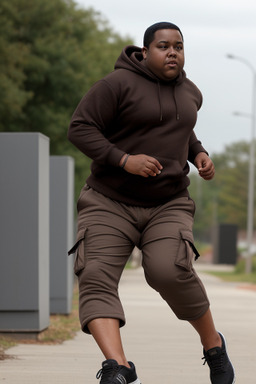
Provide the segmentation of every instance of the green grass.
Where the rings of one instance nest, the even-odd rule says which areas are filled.
[[[235,270],[231,272],[215,271],[204,271],[206,272],[222,279],[225,281],[234,282],[240,282],[252,284],[256,284],[256,256],[253,257],[252,266],[252,272],[248,274],[246,273],[245,272],[245,259],[241,259],[236,265],[234,269]]]

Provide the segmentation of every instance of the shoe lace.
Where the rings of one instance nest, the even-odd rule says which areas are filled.
[[[110,380],[114,377],[118,369],[118,366],[112,366],[106,365],[108,366],[105,366],[98,371],[96,375],[96,378],[99,379],[101,378],[100,384],[110,384]]]
[[[222,352],[221,354],[215,357],[205,356],[201,359],[205,361],[204,362],[203,365],[207,364],[205,363],[207,362],[209,366],[212,373],[213,374],[219,373],[224,371],[224,353]]]

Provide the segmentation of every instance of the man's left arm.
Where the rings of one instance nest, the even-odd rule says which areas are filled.
[[[207,152],[204,148],[201,143],[197,138],[194,132],[195,131],[193,131],[190,137],[189,144],[189,149],[188,160],[195,165],[199,172],[199,174],[202,178],[206,180],[211,180],[214,176],[215,172],[215,168],[214,165]]]
[[[195,158],[194,163],[194,164],[198,170],[199,174],[202,178],[206,180],[212,180],[215,174],[215,168],[213,163],[209,156],[204,152],[200,152],[200,154],[199,152]]]

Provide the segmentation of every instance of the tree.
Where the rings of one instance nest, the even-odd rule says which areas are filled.
[[[217,199],[218,203],[218,216],[220,221],[237,225],[241,228],[245,228],[247,219],[248,185],[249,150],[249,144],[242,141],[240,142],[231,144],[225,148],[225,153],[213,158],[217,167],[216,184],[219,190]]]
[[[79,9],[75,2],[71,0],[1,0],[0,7],[0,78],[2,90],[0,97],[0,131],[19,132],[31,131],[43,133],[50,138],[51,154],[60,155],[72,155],[76,162],[76,196],[87,175],[90,161],[67,141],[67,130],[73,111],[81,98],[91,85],[112,70],[115,62],[123,47],[131,43],[130,39],[123,39],[110,28],[107,21],[92,9]]]
[[[205,241],[209,241],[211,234],[212,229],[218,220],[217,215],[217,205],[216,201],[218,193],[218,189],[216,185],[214,180],[209,181],[203,180],[197,173],[193,172],[189,175],[191,183],[189,187],[189,191],[191,196],[195,202],[196,208],[194,226],[194,235],[197,240]]]
[[[236,224],[239,229],[245,229],[247,221],[248,185],[249,149],[249,143],[243,141],[227,145],[223,153],[213,155],[212,159],[215,165],[216,173],[214,180],[208,182],[203,180],[199,181],[199,177],[194,172],[190,176],[191,182],[190,191],[191,195],[196,201],[198,207],[195,218],[195,236],[198,238],[209,238],[212,226],[218,223],[223,223]]]

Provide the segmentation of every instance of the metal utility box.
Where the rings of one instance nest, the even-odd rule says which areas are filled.
[[[50,156],[50,313],[55,314],[69,314],[72,309],[73,287],[73,258],[68,255],[68,251],[72,246],[74,242],[74,159],[68,156]]]
[[[49,138],[39,133],[0,133],[0,332],[36,332],[47,328],[49,324]]]
[[[214,228],[213,235],[213,260],[214,264],[228,264],[235,265],[237,261],[237,226],[232,224],[219,224]]]

